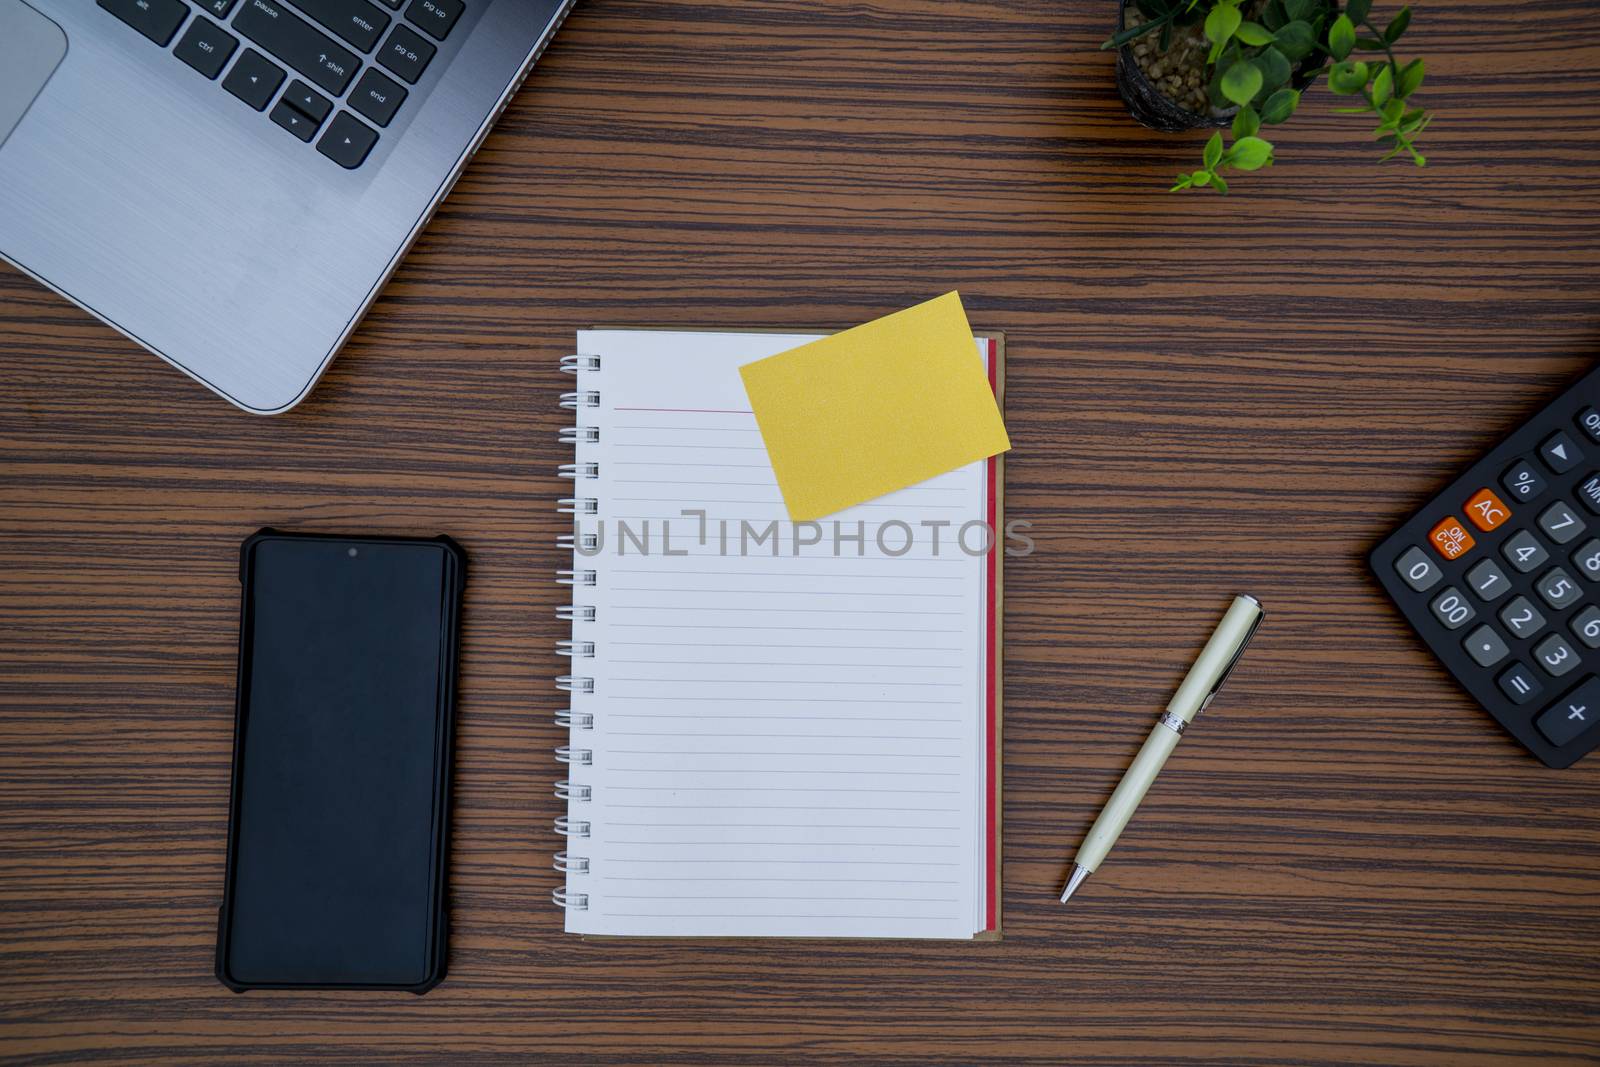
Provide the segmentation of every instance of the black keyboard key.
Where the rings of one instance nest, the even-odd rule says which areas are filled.
[[[197,0],[203,10],[219,19],[225,19],[235,7],[237,0]]]
[[[392,20],[388,14],[364,0],[295,0],[299,9],[347,42],[364,52],[370,52]]]
[[[387,126],[407,95],[405,88],[373,68],[367,68],[350,94],[349,103],[353,109],[382,128]]]
[[[348,113],[341,111],[332,121],[317,146],[318,151],[344,168],[354,170],[367,158],[379,135]]]
[[[305,76],[325,91],[334,95],[342,93],[360,65],[359,58],[309,23],[272,0],[246,0],[233,23],[234,29]]]
[[[1536,721],[1536,725],[1552,745],[1561,746],[1577,738],[1600,720],[1600,679],[1590,677],[1563,698],[1544,711]]]
[[[330,112],[332,106],[330,102],[305,83],[297,79],[291,82],[284,94],[283,99],[304,115],[320,125]]]
[[[403,0],[380,0],[378,1],[392,10],[398,11],[403,5]]]
[[[189,12],[187,5],[180,0],[98,0],[99,6],[112,14],[160,46],[166,47]]]
[[[444,40],[462,13],[464,6],[460,0],[413,0],[405,12],[406,18],[437,40]]]
[[[215,79],[237,47],[238,40],[204,17],[196,17],[175,48],[175,56],[209,79]]]
[[[225,89],[258,112],[264,109],[285,77],[285,73],[254,49],[246,49],[222,83]]]
[[[274,106],[270,116],[275,123],[287,130],[304,142],[309,142],[315,134],[319,123],[300,112],[284,99]]]
[[[404,25],[396,25],[376,57],[379,64],[387,68],[409,84],[415,84],[436,52],[436,47]]]

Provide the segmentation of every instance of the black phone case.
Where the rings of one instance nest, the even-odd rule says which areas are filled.
[[[422,995],[442,981],[447,973],[449,831],[452,800],[453,756],[461,606],[466,583],[467,557],[459,545],[449,537],[421,538],[329,535],[285,532],[264,527],[242,542],[240,565],[241,588],[239,650],[236,684],[234,744],[230,782],[228,842],[224,894],[219,916],[214,974],[221,983],[238,994],[250,989],[333,990],[365,989],[407,991]],[[428,543],[444,546],[454,572],[450,602],[444,616],[446,651],[442,665],[440,723],[435,754],[437,810],[445,813],[436,832],[433,853],[435,888],[429,910],[432,964],[425,979],[416,983],[378,983],[356,984],[318,981],[257,983],[240,981],[231,974],[229,957],[237,856],[239,785],[246,734],[250,636],[247,630],[252,591],[252,559],[257,546],[269,539],[315,540],[356,546],[367,544]]]

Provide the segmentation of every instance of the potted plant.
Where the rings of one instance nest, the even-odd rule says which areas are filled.
[[[1375,138],[1384,150],[1383,160],[1404,156],[1420,167],[1427,162],[1414,143],[1432,117],[1410,101],[1424,80],[1424,60],[1400,61],[1394,47],[1410,24],[1411,8],[1404,7],[1380,29],[1372,20],[1369,0],[1122,0],[1119,30],[1101,47],[1118,49],[1118,87],[1134,118],[1153,128],[1167,131],[1218,127],[1203,149],[1201,168],[1179,175],[1172,191],[1206,187],[1227,193],[1224,170],[1253,171],[1274,162],[1274,145],[1260,135],[1262,126],[1282,124],[1296,112],[1303,93],[1325,74],[1331,92],[1352,98],[1352,106],[1336,109],[1343,113],[1368,113],[1376,118]]]

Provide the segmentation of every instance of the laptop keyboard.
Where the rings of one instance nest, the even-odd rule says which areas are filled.
[[[274,0],[96,0],[101,7],[199,73],[257,112],[267,112],[273,124],[346,169],[360,168],[407,99],[464,11],[463,0],[295,0],[294,6]]]

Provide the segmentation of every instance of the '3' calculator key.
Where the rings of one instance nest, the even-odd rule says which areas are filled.
[[[1534,648],[1534,657],[1540,666],[1553,677],[1560,677],[1577,668],[1580,663],[1578,654],[1566,640],[1558,634],[1551,634]]]

